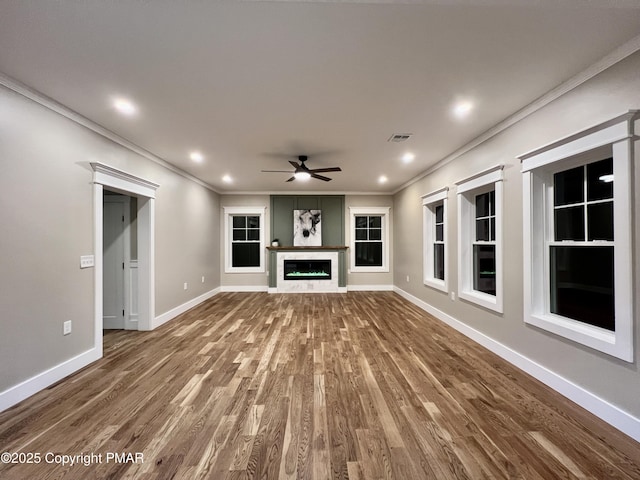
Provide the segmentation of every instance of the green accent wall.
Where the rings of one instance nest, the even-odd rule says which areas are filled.
[[[270,199],[271,207],[271,233],[272,237],[269,242],[277,237],[281,246],[293,246],[293,211],[299,209],[321,210],[322,214],[321,220],[322,240],[322,246],[345,246],[345,195],[309,196],[279,195],[272,195]]]

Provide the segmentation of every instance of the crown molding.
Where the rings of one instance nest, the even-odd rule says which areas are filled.
[[[135,153],[195,183],[216,193],[220,193],[209,184],[182,170],[150,152],[109,130],[92,121],[71,109],[63,105],[55,100],[0,72],[0,85],[1,85],[78,124]]]
[[[423,172],[393,191],[394,195],[448,164],[529,116],[541,109],[565,94],[571,91],[621,61],[640,50],[640,34],[614,50],[590,66],[540,97],[497,124],[457,150],[437,162]]]

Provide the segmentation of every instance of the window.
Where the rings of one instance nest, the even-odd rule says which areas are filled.
[[[368,208],[350,207],[351,219],[351,241],[350,248],[352,272],[389,272],[389,259],[388,221],[389,207],[374,207]]]
[[[502,219],[502,166],[500,165],[457,183],[458,204],[459,212],[458,219],[459,241],[458,286],[460,298],[501,313],[502,309],[502,249],[501,245]]]
[[[629,114],[520,157],[523,169],[525,278],[524,291],[524,316],[526,322],[627,361],[633,361],[633,343],[631,230],[633,220],[631,199],[631,145],[634,114]]]
[[[552,234],[547,244],[550,274],[550,312],[559,315],[613,331],[615,330],[614,283],[613,172],[613,159],[609,158],[553,174],[553,211]]]
[[[488,192],[481,194],[475,196],[475,239],[473,242],[473,290],[496,296],[496,258],[495,239],[496,235],[495,230],[495,189]]]
[[[423,249],[424,271],[424,284],[446,292],[448,288],[447,276],[446,243],[447,234],[446,232],[447,202],[448,188],[444,188],[430,194],[423,196]]]
[[[225,273],[242,273],[264,272],[265,241],[264,226],[264,207],[224,207],[225,215]]]

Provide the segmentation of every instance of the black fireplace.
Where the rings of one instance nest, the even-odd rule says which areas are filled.
[[[284,260],[284,280],[308,280],[312,279],[331,280],[331,260]]]

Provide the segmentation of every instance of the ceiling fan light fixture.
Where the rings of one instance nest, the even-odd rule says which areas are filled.
[[[299,171],[294,173],[294,177],[298,180],[304,181],[309,179],[311,176],[312,175],[308,172],[304,171]]]

